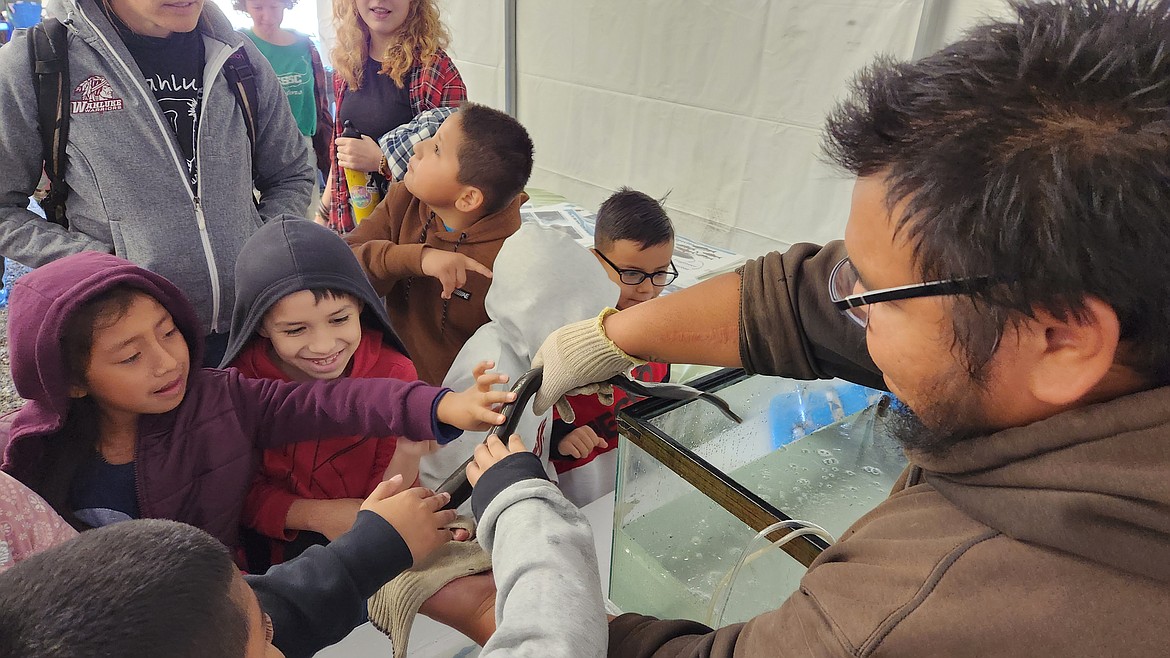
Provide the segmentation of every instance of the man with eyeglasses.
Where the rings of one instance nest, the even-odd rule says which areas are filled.
[[[858,76],[850,96],[827,119],[826,152],[857,179],[844,241],[821,246],[803,244],[748,262],[740,271],[615,314],[565,327],[549,337],[536,359],[546,369],[538,407],[648,359],[745,367],[749,372],[800,378],[838,377],[891,390],[900,400],[898,433],[911,463],[889,498],[861,519],[813,563],[797,591],[776,610],[723,629],[626,613],[610,623],[611,656],[1161,656],[1170,642],[1170,358],[1170,14],[1167,0],[1051,0],[1014,3],[1015,20],[986,23],[942,51],[912,63],[881,59]]]

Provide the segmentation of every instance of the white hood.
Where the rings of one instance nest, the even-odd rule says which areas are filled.
[[[492,281],[485,299],[485,308],[490,320],[464,344],[442,384],[454,390],[463,390],[472,385],[472,368],[481,361],[490,360],[496,363],[495,371],[508,375],[512,383],[530,368],[533,355],[549,334],[567,324],[595,316],[607,306],[616,306],[621,291],[608,277],[601,262],[588,250],[561,231],[527,223],[504,242],[496,259]],[[473,453],[475,446],[483,441],[486,432],[466,432],[463,436],[423,459],[419,475],[424,486],[436,487]],[[555,476],[548,464],[548,432],[551,428],[550,414],[536,417],[528,406],[517,430],[527,446],[540,456],[551,476]]]

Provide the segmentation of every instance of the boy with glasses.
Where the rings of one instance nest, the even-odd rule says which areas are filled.
[[[608,276],[622,290],[616,309],[622,310],[655,298],[677,277],[678,272],[672,260],[675,242],[673,226],[661,203],[644,193],[623,187],[599,206],[595,228],[593,252]],[[570,500],[579,505],[586,504],[613,490],[618,436],[615,413],[632,402],[623,391],[615,391],[612,399],[599,400],[597,396],[588,395],[574,396],[567,400],[573,414],[566,419],[555,415],[551,436],[551,455],[562,489]],[[669,363],[649,362],[632,369],[631,376],[641,381],[661,382],[669,379]],[[588,468],[580,468],[598,459],[602,461]]]

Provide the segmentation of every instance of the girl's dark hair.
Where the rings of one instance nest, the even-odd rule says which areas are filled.
[[[1117,359],[1157,385],[1170,381],[1170,188],[1170,4],[1167,0],[1050,0],[1046,2],[1012,2],[1016,21],[984,24],[944,50],[911,64],[882,60],[857,77],[851,96],[833,112],[827,123],[826,152],[834,162],[857,176],[884,176],[890,209],[905,201],[895,226],[914,246],[915,265],[923,281],[988,276],[996,283],[959,302],[953,321],[957,346],[970,373],[977,378],[990,360],[1003,327],[1041,310],[1063,317],[1082,315],[1086,298],[1100,298],[1117,313],[1123,346]]]
[[[97,450],[98,434],[98,408],[90,397],[72,399],[62,427],[44,441],[45,451],[38,470],[26,484],[48,502],[56,512],[74,527],[82,531],[89,528],[72,513],[69,503],[70,488],[79,470]],[[86,373],[92,353],[94,333],[99,329],[109,327],[123,317],[135,298],[146,293],[129,286],[116,286],[100,293],[80,306],[65,322],[61,332],[60,345],[69,386],[85,386]]]

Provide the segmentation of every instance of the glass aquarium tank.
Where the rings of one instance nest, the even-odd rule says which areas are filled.
[[[744,422],[736,423],[707,401],[674,402],[648,399],[619,414],[620,440],[609,596],[621,609],[667,618],[687,618],[715,626],[744,620],[775,608],[795,590],[809,563],[828,545],[821,531],[807,530],[788,538],[789,529],[772,530],[766,537],[758,533],[779,522],[816,524],[834,538],[885,498],[907,462],[885,425],[888,394],[839,380],[807,381],[747,375],[741,370],[722,370],[690,383],[723,399]],[[771,545],[779,538],[787,542],[777,549]]]

